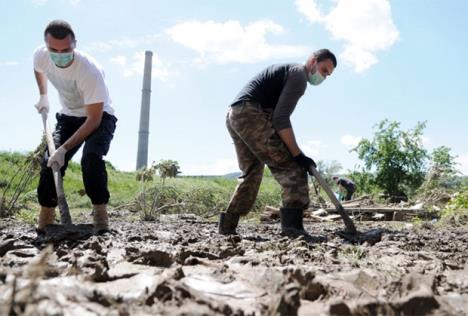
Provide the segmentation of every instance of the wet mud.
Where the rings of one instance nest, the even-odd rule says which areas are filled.
[[[110,234],[94,236],[90,226],[83,225],[81,232],[67,235],[59,234],[38,237],[33,227],[13,220],[0,221],[0,315],[27,315],[468,315],[468,227],[435,227],[429,224],[415,227],[405,223],[361,222],[356,224],[361,231],[381,229],[381,239],[353,245],[337,233],[343,228],[339,223],[309,223],[304,226],[317,237],[315,242],[300,237],[293,239],[281,236],[278,224],[240,224],[239,236],[222,236],[217,234],[216,223],[189,216],[171,216],[156,222],[130,222],[121,217],[111,218],[113,230]]]

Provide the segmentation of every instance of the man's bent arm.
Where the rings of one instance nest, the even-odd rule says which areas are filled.
[[[288,149],[292,155],[294,157],[300,154],[302,152],[301,151],[296,141],[296,140],[293,129],[291,127],[289,128],[285,128],[278,131],[276,132],[278,133],[280,137],[286,145]]]
[[[47,95],[47,77],[42,73],[35,70],[34,71],[34,72],[37,84],[39,89],[40,95]]]
[[[100,103],[91,104],[85,106],[87,114],[87,117],[85,121],[77,131],[62,145],[67,151],[73,148],[84,141],[88,136],[98,128],[100,124],[102,119],[103,109],[104,104],[102,102]]]

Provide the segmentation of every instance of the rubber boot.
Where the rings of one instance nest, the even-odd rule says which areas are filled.
[[[101,234],[109,231],[109,224],[107,210],[107,204],[102,204],[98,205],[93,205],[93,221],[94,229],[96,233]]]
[[[218,230],[219,228],[219,234],[228,235],[233,235],[237,234],[236,230],[240,218],[240,214],[235,214],[223,212],[221,212],[220,215]]]
[[[48,225],[54,224],[55,220],[55,208],[51,207],[49,207],[41,206],[41,207],[38,220],[38,225],[37,230],[40,232],[44,232],[45,227]]]
[[[282,234],[288,236],[309,235],[304,229],[303,224],[303,210],[299,208],[281,208],[280,210],[281,226]]]

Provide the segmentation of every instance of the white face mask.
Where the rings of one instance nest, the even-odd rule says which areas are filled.
[[[322,83],[325,79],[325,77],[316,69],[314,73],[310,72],[308,75],[308,82],[312,85],[318,85]]]

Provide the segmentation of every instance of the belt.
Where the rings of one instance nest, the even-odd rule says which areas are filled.
[[[231,105],[231,107],[244,106],[250,106],[258,109],[264,112],[269,113],[273,112],[274,109],[272,108],[265,108],[259,103],[251,101],[240,101]]]

